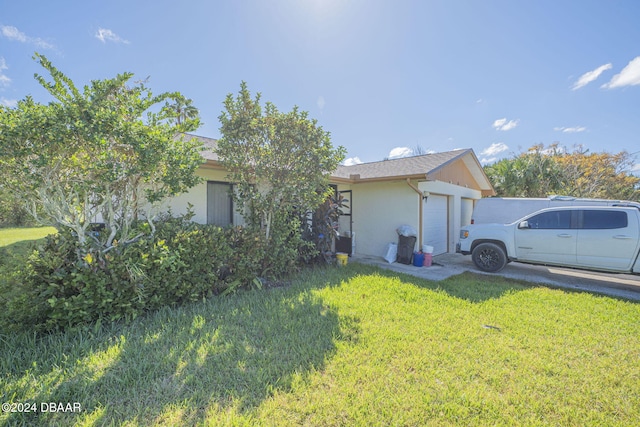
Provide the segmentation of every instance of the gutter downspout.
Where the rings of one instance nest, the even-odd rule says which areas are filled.
[[[419,244],[418,248],[421,249],[423,245],[423,200],[426,201],[427,197],[422,191],[410,181],[410,178],[407,178],[406,181],[409,186],[419,195],[419,232],[418,230],[419,236]]]

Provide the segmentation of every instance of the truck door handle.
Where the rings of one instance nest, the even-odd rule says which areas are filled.
[[[563,233],[559,234],[556,236],[563,238],[571,238],[572,236],[571,234]]]
[[[612,237],[616,239],[626,240],[631,239],[632,239],[632,237],[627,235],[616,235]]]

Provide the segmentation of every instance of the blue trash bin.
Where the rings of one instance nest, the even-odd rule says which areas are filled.
[[[424,263],[424,253],[420,252],[418,252],[413,254],[413,265],[418,267],[422,267]]]

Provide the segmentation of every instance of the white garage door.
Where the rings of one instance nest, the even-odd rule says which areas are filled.
[[[429,245],[434,247],[434,255],[444,253],[448,251],[448,247],[447,243],[448,239],[448,200],[446,196],[430,195],[427,199],[423,212],[423,244]]]

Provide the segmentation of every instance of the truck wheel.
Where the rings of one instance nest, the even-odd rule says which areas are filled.
[[[505,251],[499,245],[492,243],[482,243],[474,248],[472,254],[472,259],[474,263],[480,270],[488,272],[497,272],[504,268],[508,260]]]

